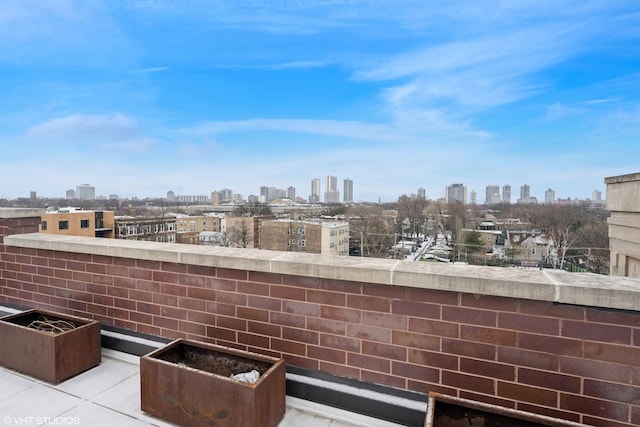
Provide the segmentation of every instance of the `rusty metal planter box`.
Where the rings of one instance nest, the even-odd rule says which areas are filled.
[[[569,421],[531,413],[456,397],[430,392],[424,426],[429,427],[456,427],[464,425],[470,427],[488,427],[492,426],[511,427],[580,427],[585,425]]]
[[[205,426],[233,426],[242,427],[251,426],[272,427],[277,425],[285,414],[285,360],[215,345],[181,338],[140,358],[141,396],[141,409],[151,415],[186,427]],[[245,372],[257,369],[261,373],[258,381],[252,384],[242,382],[232,379],[230,375]]]
[[[56,384],[98,365],[101,361],[101,345],[100,322],[42,310],[29,310],[0,318],[0,365],[21,372],[48,382]],[[59,332],[50,332],[29,327],[33,322],[43,319],[68,322],[72,329]]]

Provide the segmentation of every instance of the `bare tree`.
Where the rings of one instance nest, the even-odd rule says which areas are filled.
[[[428,204],[426,199],[419,197],[412,197],[405,194],[399,197],[397,208],[399,221],[402,221],[406,218],[409,222],[409,230],[412,236],[418,236],[423,230],[426,220],[426,212],[425,210]]]
[[[232,223],[231,229],[227,232],[227,236],[230,244],[240,247],[244,248],[248,247],[253,235],[252,229],[253,225],[253,218],[248,218],[244,217]]]
[[[380,257],[386,257],[388,249],[392,246],[393,242],[394,222],[393,218],[389,216],[385,216],[383,208],[379,206],[362,206],[351,207],[346,213],[349,223],[351,239],[359,242],[360,252],[361,256]]]

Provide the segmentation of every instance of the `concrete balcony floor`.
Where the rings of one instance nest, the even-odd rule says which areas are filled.
[[[0,367],[0,426],[56,426],[73,425],[99,427],[104,426],[134,427],[155,426],[161,427],[174,425],[148,415],[140,410],[139,371],[139,357],[103,348],[101,365],[56,385],[50,384],[14,371]],[[292,397],[287,396],[285,415],[278,427],[353,427],[357,426],[378,427],[390,427],[399,425]]]

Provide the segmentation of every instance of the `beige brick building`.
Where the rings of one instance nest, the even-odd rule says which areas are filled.
[[[112,238],[114,237],[114,212],[108,211],[86,211],[79,208],[68,207],[46,212],[41,218],[42,220],[39,229],[40,233],[49,234]]]
[[[606,188],[606,205],[611,214],[609,221],[610,270],[610,274],[614,276],[640,277],[640,173],[605,178]]]
[[[260,248],[281,251],[314,253],[328,255],[349,255],[349,222],[335,221],[307,220],[282,219],[261,221]]]

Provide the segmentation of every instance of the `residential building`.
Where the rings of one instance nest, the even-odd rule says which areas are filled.
[[[143,217],[115,216],[115,238],[120,239],[133,240],[137,240],[174,243],[177,241],[176,222],[176,216]]]
[[[337,177],[333,176],[326,176],[326,190],[324,196],[324,203],[340,203],[340,193],[337,187]]]
[[[327,255],[349,255],[349,222],[337,221],[282,219],[262,220],[260,235],[260,248],[264,249],[295,252],[303,252]]]
[[[606,206],[610,213],[608,220],[609,229],[610,273],[613,276],[640,277],[640,173],[630,174],[605,178],[606,188]]]
[[[505,203],[511,203],[511,186],[508,184],[507,184],[503,186],[502,191],[502,202]]]
[[[92,186],[88,184],[83,184],[76,187],[76,190],[75,194],[76,198],[80,199],[81,200],[95,200],[95,187]]]
[[[176,230],[176,243],[195,244],[199,244],[200,240],[200,234],[203,232],[221,232],[222,228],[222,221],[226,218],[222,215],[215,215],[192,216],[180,214],[175,216]]]
[[[205,195],[179,195],[176,197],[176,201],[181,203],[200,204],[209,204],[210,202],[210,197]]]
[[[287,189],[287,193],[286,194],[287,198],[294,200],[296,197],[296,191],[295,187],[291,186],[290,185]]]
[[[472,190],[470,194],[470,203],[473,204],[477,204],[477,194],[475,190]]]
[[[309,203],[317,203],[320,201],[321,187],[321,180],[316,178],[311,181],[311,193],[309,197]]]
[[[66,198],[69,199],[75,199],[76,197],[76,191],[73,189],[70,189],[66,190]]]
[[[426,198],[426,191],[423,187],[419,187],[417,191],[417,198],[425,200]]]
[[[527,184],[525,184],[520,187],[520,199],[526,199],[530,197],[530,186]]]
[[[344,180],[343,202],[346,203],[353,203],[353,180],[352,180],[348,178]]]
[[[488,185],[486,187],[485,204],[495,204],[500,203],[501,200],[500,195],[500,187],[497,185]]]
[[[545,204],[553,204],[555,201],[555,191],[550,188],[548,188],[545,192]]]
[[[445,198],[447,203],[458,201],[465,205],[467,198],[467,187],[460,183],[458,184],[453,184],[445,188]]]
[[[593,190],[592,193],[592,203],[598,205],[604,204],[603,203],[602,196],[602,192],[598,190]]]
[[[68,207],[47,211],[42,217],[39,232],[45,234],[70,235],[76,236],[93,237],[114,238],[114,212],[110,211],[99,211],[83,210],[80,208]]]

